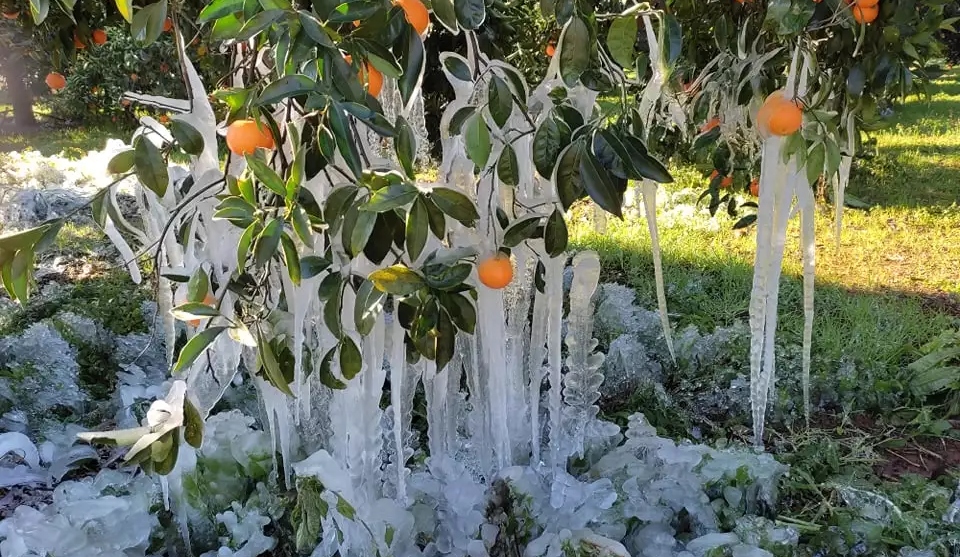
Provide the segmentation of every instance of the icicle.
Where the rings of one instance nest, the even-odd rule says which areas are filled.
[[[126,241],[119,232],[110,217],[106,217],[103,229],[105,233],[110,239],[119,252],[122,259],[127,268],[132,280],[136,284],[141,284],[142,278],[137,262],[135,254]]]
[[[535,295],[531,332],[531,339],[527,364],[530,375],[528,387],[528,403],[531,415],[531,464],[536,467],[541,461],[541,445],[540,406],[542,381],[544,376],[544,361],[546,354],[546,342],[550,313],[550,303],[547,294],[537,291]]]
[[[161,475],[158,477],[161,488],[162,498],[164,510],[169,511],[170,509],[170,498],[168,478],[164,475]]]
[[[801,222],[801,240],[803,267],[803,304],[804,318],[802,360],[802,380],[805,418],[808,426],[810,419],[810,377],[812,336],[814,313],[815,232],[815,201],[811,189],[801,184],[796,189]]]
[[[651,247],[653,260],[659,313],[666,343],[673,362],[676,363],[676,357],[674,349],[666,299],[659,237],[656,219],[656,203],[657,183],[644,179],[642,183],[642,193],[647,223],[651,239]]]
[[[550,381],[549,399],[548,403],[550,423],[549,436],[549,464],[556,469],[565,469],[565,463],[560,460],[562,396],[562,368],[561,349],[563,306],[562,302],[563,294],[562,290],[564,261],[564,257],[550,258],[546,263],[546,298],[549,302],[549,316],[547,324],[547,351]]]
[[[845,189],[848,183],[849,177],[851,171],[853,155],[856,149],[856,124],[855,113],[851,111],[846,120],[847,138],[847,142],[846,149],[849,154],[841,156],[840,165],[836,176],[833,181],[834,187],[835,222],[835,239],[836,249],[839,251],[841,244],[842,219],[843,215],[845,200]]]
[[[492,445],[495,454],[498,470],[506,467],[512,464],[512,454],[508,423],[510,418],[508,414],[507,394],[508,386],[506,362],[506,340],[504,336],[504,309],[501,291],[482,287],[478,291],[478,309],[477,338],[480,346],[481,366],[485,376],[488,399],[487,414]]]
[[[403,382],[406,367],[404,337],[404,330],[395,314],[389,328],[389,356],[391,403],[393,410],[393,438],[395,445],[397,462],[394,463],[396,468],[396,498],[401,505],[406,505],[405,442],[404,436],[403,403],[402,393],[406,387]]]

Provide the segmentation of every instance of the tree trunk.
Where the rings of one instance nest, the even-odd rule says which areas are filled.
[[[0,67],[13,108],[14,122],[17,127],[30,127],[36,125],[32,104],[32,97],[24,82],[21,61],[18,57],[10,56]]]

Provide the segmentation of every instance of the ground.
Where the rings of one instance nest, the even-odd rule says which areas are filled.
[[[868,210],[846,209],[839,247],[833,235],[833,206],[825,200],[818,207],[816,311],[813,346],[815,386],[828,401],[819,405],[809,428],[799,419],[775,419],[766,439],[768,449],[793,468],[781,488],[783,504],[777,519],[801,529],[810,545],[832,554],[842,554],[837,545],[875,535],[877,547],[921,546],[944,532],[940,517],[960,478],[960,422],[954,412],[960,385],[935,399],[910,393],[911,373],[906,366],[918,358],[920,347],[947,329],[960,326],[960,92],[960,72],[948,72],[932,85],[930,98],[910,97],[891,119],[890,127],[874,134],[876,153],[856,163],[848,193],[871,206]],[[672,167],[676,181],[661,192],[660,233],[671,320],[676,331],[693,324],[705,332],[746,320],[755,245],[753,231],[733,231],[733,219],[721,214],[715,220],[692,208],[710,168]],[[618,282],[634,288],[642,306],[656,307],[649,236],[643,219],[611,220],[600,234],[585,210],[575,213],[571,229],[574,249],[597,249],[603,262],[604,281]],[[702,428],[712,442],[748,437],[745,424],[705,424],[683,401],[686,385],[713,380],[714,376],[671,378],[665,382],[676,402],[666,409],[653,397],[639,395],[618,408],[603,408],[609,415],[643,411],[663,431],[682,438],[694,427]],[[34,136],[0,136],[0,153],[28,146],[45,154],[81,155],[85,150],[101,148],[107,137],[127,134],[105,129],[70,130],[48,129]],[[800,265],[797,225],[791,224],[780,303],[780,343],[787,352],[799,346],[802,324]],[[884,494],[902,510],[904,516],[879,532],[863,534],[847,506],[839,503],[845,492],[838,486],[859,486]],[[117,281],[102,270],[86,275],[82,269],[76,272],[92,285],[108,287],[104,296],[85,295],[82,287],[73,298],[79,312],[108,312],[98,316],[110,325],[110,305],[90,305],[102,299],[108,301]],[[78,255],[98,253],[98,234],[92,227],[70,225],[57,248]],[[799,399],[796,377],[784,379],[781,396]],[[731,363],[735,371],[749,373],[746,360]],[[17,323],[7,322],[0,329],[17,327]],[[113,323],[124,330],[136,325]]]

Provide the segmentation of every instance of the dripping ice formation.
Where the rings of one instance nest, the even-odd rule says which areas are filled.
[[[645,545],[641,538],[624,540],[627,516],[647,520],[655,510],[668,523],[672,514],[654,502],[654,496],[697,512],[697,534],[710,534],[717,525],[701,487],[736,470],[744,458],[658,438],[640,414],[633,417],[624,446],[618,426],[597,417],[602,358],[593,335],[593,298],[600,276],[598,255],[584,251],[573,258],[569,311],[564,328],[564,256],[548,257],[542,240],[535,239],[512,250],[517,277],[506,290],[478,289],[476,334],[457,336],[455,358],[441,371],[430,361],[407,362],[401,326],[390,312],[381,312],[369,335],[358,335],[353,317],[353,289],[345,289],[341,319],[344,333],[359,343],[362,371],[339,391],[323,386],[314,372],[328,348],[338,343],[323,321],[324,304],[312,295],[328,273],[350,272],[365,275],[377,268],[361,255],[351,262],[338,235],[326,247],[317,235],[311,252],[319,254],[329,248],[344,268],[332,267],[296,287],[279,267],[271,270],[265,304],[273,312],[272,333],[283,336],[296,358],[292,399],[259,377],[245,378],[258,368],[255,348],[223,335],[184,374],[189,396],[205,419],[235,381],[254,382],[278,480],[289,487],[302,477],[320,480],[329,509],[314,555],[484,555],[496,539],[484,509],[487,493],[500,481],[531,498],[538,521],[527,555],[554,555],[569,543],[586,543],[623,554]],[[487,59],[468,42],[467,58],[448,52],[440,58],[459,57],[483,82],[463,81],[443,67],[456,95],[441,119],[443,158],[437,185],[458,189],[477,203],[480,217],[476,231],[448,218],[448,243],[490,253],[502,243],[494,212],[500,207],[513,219],[532,213],[547,216],[558,199],[548,178],[538,176],[531,163],[533,131],[555,105],[549,92],[563,86],[573,106],[589,121],[597,94],[582,86],[567,88],[559,77],[556,55],[543,82],[530,92],[522,81],[506,80],[529,100],[527,115],[516,106],[502,130],[484,113],[493,129],[491,163],[476,176],[462,137],[447,132],[453,113],[485,94],[490,77],[518,71],[504,63]],[[193,185],[181,191],[182,170],[171,173],[171,185],[162,199],[143,187],[136,192],[145,218],[137,236],[146,246],[159,239],[158,255],[164,274],[188,276],[203,268],[219,286],[213,293],[230,319],[235,295],[225,287],[238,265],[235,248],[242,230],[212,217],[222,182],[215,155],[215,118],[194,69],[184,56],[192,101],[181,106],[164,99],[130,96],[141,103],[179,106],[205,136],[205,151],[192,160]],[[749,461],[759,485],[753,499],[772,500],[783,467],[762,454]],[[184,299],[183,287],[161,275],[159,290],[170,359],[177,329],[168,311]],[[387,114],[404,116],[422,130],[422,99],[415,97],[404,105],[396,88],[388,82],[381,99]],[[507,142],[515,149],[520,162],[518,187],[505,189],[490,170]],[[185,517],[180,484],[197,460],[182,457],[168,480],[172,511]],[[426,404],[427,450],[420,446],[412,427],[415,393],[422,387]],[[367,136],[362,147],[373,165],[398,168],[375,136]],[[323,172],[303,185],[318,199],[324,199],[335,185]],[[567,469],[572,456],[595,465],[588,476],[574,477]],[[647,215],[654,238],[653,183],[642,185]],[[243,523],[240,509],[225,510],[217,519],[232,529]],[[190,222],[193,233],[183,245],[168,231]],[[542,292],[533,285],[537,259],[544,261],[546,283]],[[144,135],[167,133],[161,124],[144,118]],[[644,107],[653,114],[660,94],[659,82]],[[421,552],[416,536],[429,529],[429,541]],[[389,379],[389,405],[381,410],[381,397]],[[429,455],[422,464],[411,461],[416,450]],[[668,328],[661,284],[658,304]],[[431,237],[427,250],[445,247]],[[232,163],[230,173],[242,171],[242,161]],[[331,373],[343,377],[336,358]],[[675,468],[663,478],[659,467]]]

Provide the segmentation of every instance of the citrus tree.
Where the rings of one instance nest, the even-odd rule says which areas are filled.
[[[467,463],[488,479],[515,463],[543,463],[563,493],[567,460],[584,456],[591,441],[616,435],[597,416],[600,355],[594,352],[590,300],[600,275],[596,254],[578,254],[574,263],[569,336],[562,335],[568,209],[581,202],[622,218],[626,190],[632,182],[640,189],[654,248],[655,272],[661,276],[655,214],[656,185],[672,181],[660,158],[687,142],[707,151],[717,171],[706,193],[712,206],[737,209],[729,190],[756,179],[757,262],[750,308],[752,388],[756,434],[759,443],[773,368],[778,282],[787,225],[795,200],[801,214],[805,260],[805,370],[812,323],[812,185],[821,175],[844,182],[863,129],[870,127],[877,103],[911,89],[937,46],[925,37],[944,24],[937,2],[882,4],[772,0],[766,3],[707,2],[713,22],[705,26],[691,5],[679,1],[657,10],[646,4],[609,7],[572,0],[542,1],[539,8],[557,33],[555,51],[543,81],[532,88],[517,68],[486,53],[477,37],[489,14],[483,0],[400,0],[317,0],[308,5],[284,0],[213,0],[195,18],[232,52],[230,80],[211,93],[228,115],[219,123],[201,80],[185,53],[184,21],[177,4],[162,0],[134,8],[121,0],[118,8],[143,42],[157,40],[169,17],[187,100],[128,93],[125,99],[178,113],[167,126],[149,117],[109,167],[120,179],[135,178],[144,224],[128,224],[116,206],[113,185],[92,202],[93,215],[118,247],[136,281],[141,277],[129,239],[154,259],[171,367],[178,379],[166,400],[155,402],[143,428],[88,434],[83,438],[134,445],[126,460],[176,478],[180,442],[202,444],[202,422],[241,368],[258,387],[285,481],[291,481],[297,435],[315,451],[296,474],[314,474],[337,496],[323,505],[325,542],[345,553],[370,554],[414,542],[390,529],[347,525],[373,522],[381,496],[404,507],[411,385],[426,390],[430,452],[438,477],[457,476],[449,462]],[[443,157],[436,182],[417,180],[423,141],[421,94],[427,56],[423,38],[435,25],[463,37],[466,53],[442,52],[437,61],[455,94],[439,119]],[[61,220],[0,238],[0,277],[11,296],[26,300],[34,255],[55,235]],[[389,372],[394,457],[381,463],[381,397]],[[309,445],[313,431],[302,420],[317,420],[332,432],[323,444]],[[902,52],[892,53],[884,24],[898,27]],[[191,155],[189,171],[169,165],[171,153]],[[661,277],[658,298],[668,343],[670,331]],[[189,331],[187,344],[174,352],[177,330]],[[613,101],[605,113],[594,109],[600,94]],[[221,140],[230,150],[225,162],[216,156]],[[468,430],[473,443],[459,443],[460,428]]]

